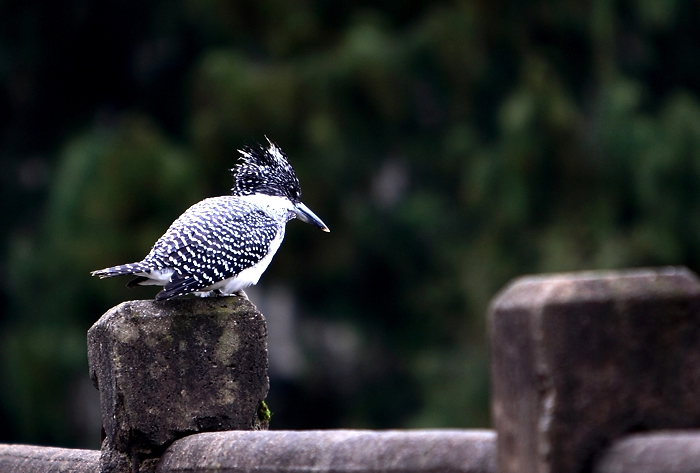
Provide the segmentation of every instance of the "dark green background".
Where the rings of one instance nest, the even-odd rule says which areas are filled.
[[[228,193],[237,147],[267,135],[287,152],[301,180],[305,202],[331,227],[330,235],[294,221],[278,254],[251,297],[274,320],[281,306],[294,317],[274,326],[275,337],[293,342],[292,368],[271,368],[272,428],[488,427],[488,366],[485,315],[489,299],[511,278],[524,273],[674,264],[700,267],[700,6],[693,0],[492,1],[449,2],[433,1],[131,0],[1,1],[0,13],[0,441],[98,447],[99,419],[87,374],[85,331],[102,313],[122,300],[154,297],[155,288],[124,289],[127,279],[99,281],[88,276],[90,270],[141,259],[174,218],[200,198]]]

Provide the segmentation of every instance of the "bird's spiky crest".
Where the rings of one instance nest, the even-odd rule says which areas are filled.
[[[289,198],[293,202],[297,203],[301,201],[301,191],[298,179],[284,152],[274,143],[266,137],[269,145],[267,148],[258,143],[246,146],[239,150],[241,163],[238,164],[231,170],[234,174],[234,186],[231,191],[233,195],[241,196],[257,194],[262,194]]]

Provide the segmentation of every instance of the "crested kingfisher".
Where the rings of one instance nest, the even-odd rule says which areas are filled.
[[[285,154],[277,145],[268,139],[268,147],[256,144],[239,149],[241,162],[231,170],[234,174],[234,185],[231,195],[208,198],[193,205],[175,220],[142,261],[93,271],[91,275],[106,278],[129,274],[136,276],[127,286],[146,285],[165,286],[156,296],[156,300],[165,300],[192,293],[202,297],[240,293],[248,286],[257,284],[262,274],[266,270],[284,237],[286,223],[294,217],[328,232],[328,227],[302,201],[299,181]]]

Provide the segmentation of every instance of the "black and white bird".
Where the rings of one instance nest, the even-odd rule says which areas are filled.
[[[164,300],[192,293],[203,297],[238,293],[247,287],[257,283],[284,239],[286,222],[295,217],[328,232],[328,227],[301,200],[301,191],[298,179],[286,156],[279,147],[268,139],[269,146],[265,148],[258,144],[240,149],[241,161],[234,169],[234,185],[231,195],[209,198],[193,205],[175,220],[142,261],[94,271],[91,275],[106,278],[129,274],[137,276],[126,286],[145,285],[159,285],[164,287],[155,300]]]

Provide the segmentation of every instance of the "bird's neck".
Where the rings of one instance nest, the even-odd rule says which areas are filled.
[[[251,194],[253,195],[237,196],[237,198],[257,206],[261,208],[270,214],[277,216],[286,221],[290,218],[289,214],[293,214],[294,205],[287,199],[282,197],[262,194]]]

